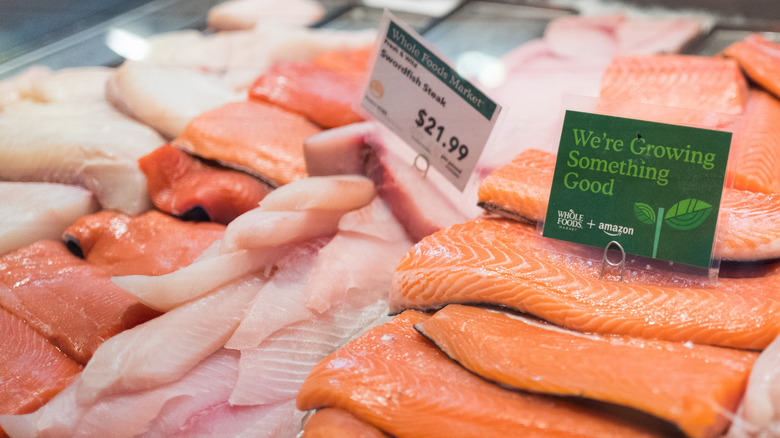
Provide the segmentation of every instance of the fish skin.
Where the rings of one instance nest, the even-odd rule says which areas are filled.
[[[564,255],[546,246],[550,240],[537,235],[535,226],[499,218],[482,218],[437,232],[415,245],[396,268],[390,298],[391,313],[408,309],[432,309],[455,303],[489,303],[526,312],[558,325],[583,332],[623,335],[751,349],[764,349],[780,332],[780,322],[774,317],[780,310],[776,286],[780,276],[780,262],[770,265],[765,275],[755,278],[720,278],[714,287],[694,283],[678,285],[668,277],[640,279],[626,283],[599,278],[599,263],[593,263],[592,259]]]
[[[222,168],[204,163],[185,152],[169,145],[164,145],[138,160],[139,166],[146,176],[150,195],[153,203],[159,210],[181,218],[196,208],[204,209],[210,221],[226,225],[238,216],[256,207],[261,200],[272,191],[271,187],[256,178],[237,170]]]
[[[363,121],[365,119],[352,109],[360,100],[363,89],[363,78],[361,74],[346,74],[332,70],[312,61],[304,62],[280,61],[271,66],[269,70],[255,81],[249,91],[250,99],[272,103],[288,110],[302,115],[323,128],[333,128]]]
[[[243,101],[229,103],[201,114],[190,122],[180,136],[171,141],[172,145],[204,158],[217,161],[225,165],[249,172],[256,175],[273,186],[283,185],[306,176],[303,148],[303,141],[322,130],[301,116],[270,104],[256,101]]]
[[[463,369],[412,328],[414,324],[424,321],[428,317],[420,312],[408,311],[397,316],[390,322],[368,331],[319,363],[307,378],[297,398],[298,408],[304,410],[332,407],[342,409],[394,436],[401,437],[549,436],[656,436],[634,425],[557,399],[507,390],[487,382]]]
[[[0,400],[0,414],[25,414],[36,410],[69,385],[81,371],[82,367],[59,350],[19,318],[4,309],[0,309],[0,331],[3,335],[3,341],[0,345],[0,392],[3,396]]]
[[[723,55],[736,61],[750,78],[780,99],[780,44],[768,40],[758,33],[748,35],[743,40],[734,43],[723,51]]]
[[[467,369],[486,379],[523,390],[559,395],[583,397],[635,408],[677,424],[687,436],[703,438],[719,436],[724,433],[741,398],[754,362],[758,356],[756,352],[675,342],[644,340],[626,336],[585,335],[521,317],[473,307],[453,304],[445,307],[415,327],[448,355]]]
[[[380,430],[348,412],[337,408],[326,408],[318,410],[309,418],[304,426],[302,438],[386,438],[387,436]]]
[[[102,343],[116,334],[149,320],[160,314],[138,302],[133,296],[111,283],[110,273],[98,266],[92,265],[70,253],[62,242],[44,240],[5,255],[0,260],[0,305],[27,322],[33,328],[77,362],[85,364]]]
[[[152,211],[133,217],[110,211],[102,211],[97,213],[80,218],[63,232],[63,240],[67,243],[78,245],[84,257],[90,264],[103,267],[112,275],[162,275],[170,273],[190,264],[205,249],[223,236],[225,227],[220,224],[185,222],[158,211]]]
[[[92,194],[81,187],[62,184],[21,182],[0,182],[0,197],[3,201],[0,211],[0,255],[29,245],[39,240],[53,240],[59,238],[64,230],[80,217],[96,212],[99,207]]]
[[[776,194],[765,194],[725,188],[721,199],[720,214],[723,218],[721,227],[717,230],[714,256],[719,259],[742,261],[775,259],[780,257],[780,197]],[[520,153],[509,163],[495,170],[480,185],[478,193],[478,203],[485,209],[505,217],[528,223],[533,223],[543,221],[547,206],[555,163],[555,154],[534,149],[529,149]]]

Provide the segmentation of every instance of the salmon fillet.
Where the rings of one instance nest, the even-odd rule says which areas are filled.
[[[268,102],[304,116],[324,128],[333,128],[363,121],[362,117],[351,108],[360,100],[363,80],[361,75],[340,73],[313,62],[302,62],[282,61],[275,64],[263,75],[256,80],[249,91],[250,99]]]
[[[780,97],[780,44],[769,41],[760,34],[751,34],[742,40],[733,44],[725,49],[723,53],[726,56],[735,60],[751,79],[778,97]]]
[[[633,337],[588,335],[566,330],[526,318],[464,305],[449,305],[415,327],[448,355],[467,369],[486,379],[523,390],[560,395],[584,397],[631,407],[657,416],[675,424],[690,437],[714,437],[723,433],[730,422],[725,413],[735,413],[758,353],[754,352],[678,342],[642,340]]]
[[[190,122],[179,137],[173,140],[171,144],[203,158],[214,160],[226,165],[255,174],[274,186],[282,185],[306,176],[306,167],[303,154],[303,141],[322,130],[301,116],[270,104],[256,101],[244,101],[225,104],[220,107],[202,114]]]
[[[387,436],[383,432],[346,411],[334,408],[327,408],[316,411],[309,419],[304,426],[302,438],[386,438]]]
[[[780,276],[780,263],[769,265],[765,274],[754,278],[720,278],[716,286],[704,286],[694,281],[677,284],[674,278],[661,274],[644,277],[641,271],[629,271],[627,282],[615,281],[608,277],[600,278],[600,250],[598,259],[565,254],[571,249],[558,247],[556,241],[536,235],[535,226],[497,218],[481,218],[476,220],[453,226],[427,237],[413,247],[396,268],[390,295],[390,310],[397,313],[405,309],[436,309],[452,303],[488,303],[513,308],[559,325],[584,332],[614,334],[751,349],[764,349],[780,332],[780,322],[776,317],[780,309],[777,287]]]
[[[728,59],[683,55],[624,55],[615,57],[603,74],[600,95],[600,99],[619,101],[626,101],[729,114],[739,114],[743,112],[747,99],[747,84],[736,62]]]
[[[299,409],[307,410],[325,407],[335,407],[345,410],[390,434],[399,437],[526,437],[563,436],[574,437],[655,436],[636,425],[559,399],[507,390],[487,382],[463,369],[413,329],[413,325],[427,319],[426,315],[412,311],[399,314],[390,322],[372,329],[325,359],[312,370],[298,394],[297,403]]]
[[[241,214],[254,208],[272,190],[270,186],[247,174],[233,169],[221,168],[203,163],[186,152],[169,145],[165,145],[138,160],[139,166],[147,178],[149,191],[153,204],[160,210],[178,217],[209,220],[226,225]]]
[[[7,254],[0,258],[0,305],[29,324],[34,329],[77,362],[85,364],[100,344],[115,334],[155,317],[160,314],[139,303],[134,297],[111,282],[109,272],[98,266],[92,265],[70,253],[62,242],[50,241],[40,241],[32,245]]]
[[[732,142],[732,148],[737,160],[731,172],[734,176],[734,188],[744,190],[772,194],[780,193],[780,101],[775,96],[757,88],[751,89],[742,125],[736,133]]]
[[[19,318],[0,308],[0,331],[3,335],[3,340],[0,344],[0,394],[0,414],[23,414],[35,411],[72,382],[81,370],[81,366],[69,358]]]
[[[92,265],[101,267],[110,276],[135,275],[161,275],[170,273],[190,264],[208,247],[223,236],[225,227],[219,224],[204,222],[185,222],[158,211],[151,211],[140,216],[134,217],[108,211],[103,211],[81,218],[63,232],[65,242]]]
[[[723,193],[719,213],[725,217],[716,235],[715,257],[727,260],[759,260],[780,258],[780,195],[758,193],[726,188]],[[529,149],[519,154],[508,164],[497,169],[482,181],[478,191],[478,204],[487,210],[513,219],[531,223],[543,221],[547,206],[555,163],[555,155],[544,151]]]

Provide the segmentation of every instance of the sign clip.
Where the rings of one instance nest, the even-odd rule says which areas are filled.
[[[619,242],[615,241],[610,241],[606,246],[604,250],[602,264],[601,269],[600,278],[604,279],[605,267],[606,265],[615,266],[620,266],[620,282],[622,283],[624,280],[625,263],[626,259],[626,254],[622,246]],[[608,254],[609,250],[612,245],[615,245],[620,252],[621,256],[620,262],[614,262],[609,260]]]

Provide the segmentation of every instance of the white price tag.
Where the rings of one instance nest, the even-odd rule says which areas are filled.
[[[380,29],[374,66],[360,106],[394,132],[410,146],[427,159],[429,165],[435,168],[460,190],[464,189],[479,159],[501,111],[501,107],[480,90],[457,73],[432,46],[413,30],[385,11]]]

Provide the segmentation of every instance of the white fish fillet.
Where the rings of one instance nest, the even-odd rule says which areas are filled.
[[[79,185],[91,191],[105,209],[115,209],[127,214],[136,214],[148,210],[150,203],[145,175],[138,169],[137,160],[163,144],[164,140],[153,130],[122,115],[105,102],[68,101],[44,104],[21,101],[7,107],[0,115],[0,180],[16,181],[54,182]]]
[[[207,20],[208,27],[215,30],[240,30],[251,29],[257,26],[270,24],[277,25],[281,24],[303,26],[311,24],[322,18],[325,14],[325,8],[318,2],[311,0],[230,0],[215,6],[209,10]]]
[[[168,139],[177,137],[191,120],[203,113],[229,102],[245,99],[244,95],[234,92],[231,87],[220,78],[188,68],[163,66],[128,61],[123,64],[111,75],[106,88],[106,97],[120,111],[152,127]]]
[[[370,179],[360,175],[335,175],[333,176],[312,176],[291,182],[272,191],[260,203],[260,209],[266,211],[336,210],[355,210],[369,204],[374,198],[376,194],[376,187]]]
[[[251,250],[240,250],[228,253],[217,253],[210,257],[200,258],[193,263],[170,273],[158,276],[134,275],[113,277],[112,281],[120,287],[137,297],[139,301],[152,308],[162,311],[167,311],[199,297],[220,286],[252,272],[272,266],[275,261],[290,249],[286,247],[263,248]]]
[[[346,212],[342,210],[275,211],[267,211],[257,208],[245,213],[233,220],[226,229],[222,241],[220,250],[226,252],[283,245],[308,239],[335,234],[340,218]]]
[[[112,337],[99,347],[81,374],[81,385],[77,398],[80,404],[91,403],[99,397],[114,393],[143,390],[179,379],[203,359],[224,345],[244,315],[245,309],[259,289],[264,279],[250,277],[230,283],[195,301],[188,303],[145,323]]]
[[[300,433],[305,413],[297,410],[295,399],[271,404],[248,406],[232,406],[226,402],[215,406],[190,419],[186,425],[174,434],[166,436],[186,438],[205,438],[220,437],[243,438],[294,438]]]
[[[238,405],[251,405],[272,403],[295,398],[305,379],[316,364],[350,340],[359,335],[369,328],[389,321],[387,300],[381,299],[369,305],[355,305],[351,303],[341,303],[325,314],[281,328],[268,337],[257,347],[241,350],[241,357],[239,363],[239,377],[229,402]]]
[[[89,101],[104,102],[106,82],[113,72],[113,68],[103,67],[80,67],[59,70],[54,72],[41,69],[31,68],[28,75],[21,74],[15,84],[21,99],[25,99],[45,103],[71,101]]]
[[[755,363],[750,376],[746,390],[736,415],[726,436],[730,438],[768,438],[780,436],[780,338],[773,341],[761,354]]]
[[[98,204],[90,192],[80,187],[53,183],[34,183],[0,182],[0,240],[0,255],[44,239],[60,239],[63,231],[81,217],[92,213],[98,210]]]

